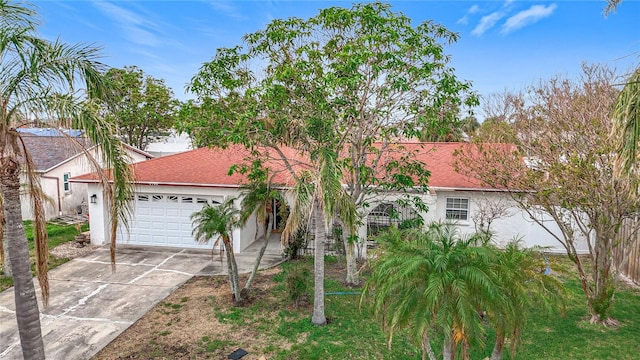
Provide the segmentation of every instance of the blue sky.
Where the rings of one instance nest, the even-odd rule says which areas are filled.
[[[395,11],[404,13],[416,24],[430,19],[459,34],[461,40],[445,49],[452,57],[451,63],[460,78],[471,81],[476,91],[483,95],[522,87],[559,74],[572,77],[579,73],[581,62],[604,63],[625,73],[640,62],[640,0],[623,0],[616,12],[605,17],[603,13],[605,2],[600,0],[582,1],[408,1],[391,2]],[[184,93],[184,87],[202,64],[212,58],[217,48],[239,45],[243,35],[262,29],[272,19],[295,16],[305,18],[315,15],[319,9],[331,6],[351,7],[352,1],[139,1],[34,1],[42,19],[41,34],[50,39],[58,37],[67,42],[93,43],[103,47],[104,62],[111,66],[136,65],[148,74],[165,80],[180,100],[193,97]]]

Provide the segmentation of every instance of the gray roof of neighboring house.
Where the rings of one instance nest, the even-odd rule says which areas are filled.
[[[40,136],[22,133],[21,137],[36,166],[36,171],[44,171],[50,169],[55,166],[82,152],[84,148],[88,148],[92,146],[86,138],[71,138],[64,136]]]

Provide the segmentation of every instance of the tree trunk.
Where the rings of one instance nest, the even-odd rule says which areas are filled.
[[[13,275],[10,258],[9,259],[8,252],[8,244],[5,237],[2,246],[3,244],[3,249],[4,255],[3,264],[4,276],[7,277],[12,277]]]
[[[593,273],[594,277],[594,287],[589,299],[591,314],[591,323],[595,323],[602,324],[606,326],[616,324],[615,320],[609,318],[611,308],[615,289],[613,284],[614,278],[611,272],[613,247],[611,242],[614,234],[608,234],[603,231],[596,231],[598,238],[595,247],[595,257]]]
[[[500,333],[496,333],[496,342],[490,358],[490,360],[501,360],[503,352],[505,338]]]
[[[326,234],[324,214],[320,199],[315,199],[313,213],[314,213],[315,227],[315,239],[314,262],[314,301],[313,308],[312,323],[316,325],[325,325],[326,321],[324,303],[324,249]]]
[[[357,271],[357,265],[355,248],[356,246],[355,241],[351,241],[353,235],[350,230],[346,232],[346,237],[343,233],[343,241],[345,250],[346,262],[346,274],[345,283],[348,285],[359,285],[360,282]]]
[[[28,245],[22,219],[19,183],[19,165],[15,158],[4,157],[0,164],[0,188],[4,199],[5,231],[4,241],[7,245],[7,257],[11,264],[13,272],[16,313],[17,322],[24,359],[44,359],[44,345],[42,340],[39,309],[30,266]]]
[[[264,241],[262,246],[257,256],[252,272],[249,277],[244,287],[244,291],[248,291],[258,271],[261,260],[264,254],[269,243],[270,238],[272,231],[272,225],[271,214],[267,214],[266,217],[267,225],[264,236]]]
[[[426,359],[428,355],[429,360],[436,360],[435,354],[431,346],[430,341],[427,330],[424,330],[422,334],[421,344],[422,352],[423,350],[422,359],[427,360]]]
[[[453,360],[453,343],[452,338],[450,333],[447,337],[446,335],[445,338],[443,342],[443,360]]]
[[[234,300],[237,304],[243,300],[240,292],[239,279],[236,261],[234,252],[231,243],[231,239],[223,235],[223,243],[225,247],[225,251],[227,256],[227,264],[231,288],[234,298]]]

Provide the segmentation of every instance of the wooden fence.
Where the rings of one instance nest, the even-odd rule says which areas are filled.
[[[635,283],[640,285],[640,232],[638,229],[640,219],[636,218],[635,220],[630,220],[624,224],[620,232],[620,239],[628,239],[626,242],[622,242],[616,249],[614,252],[614,265],[617,266],[621,273],[625,275]]]

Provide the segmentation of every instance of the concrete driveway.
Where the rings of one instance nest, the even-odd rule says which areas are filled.
[[[217,255],[212,261],[211,253],[174,249],[118,249],[116,273],[112,273],[108,248],[100,248],[86,256],[77,258],[49,272],[50,284],[50,305],[45,309],[41,309],[41,325],[47,359],[89,359],[182,284],[195,275],[205,275],[226,274],[226,263],[221,263]],[[12,288],[0,293],[0,359],[23,359],[21,350],[15,316],[14,294]],[[240,273],[250,272],[255,251],[250,249],[237,258]],[[263,259],[262,268],[273,266],[281,260],[280,254],[274,253],[277,245],[270,245],[270,249]],[[38,302],[42,301],[38,289]]]

